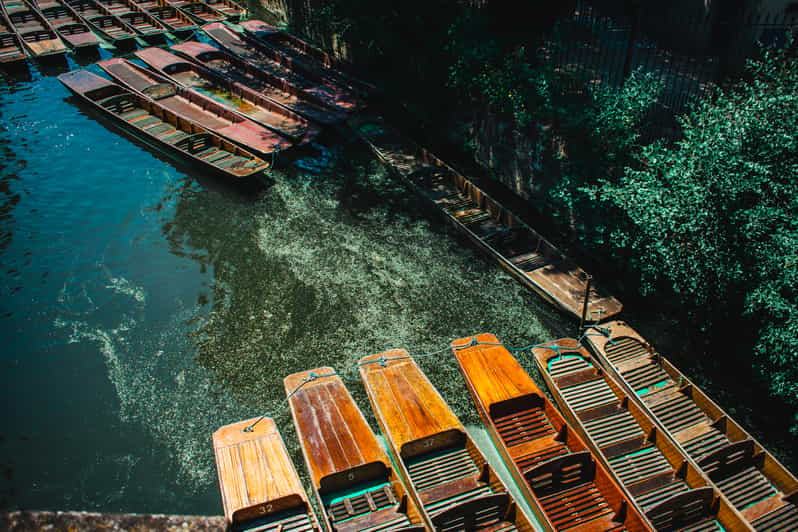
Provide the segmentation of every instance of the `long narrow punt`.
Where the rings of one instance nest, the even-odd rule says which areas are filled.
[[[360,374],[382,431],[405,483],[431,529],[442,531],[468,530],[501,531],[532,531],[531,525],[503,484],[466,432],[463,426],[437,391],[405,350],[395,350],[362,358],[360,362]]]
[[[187,15],[176,7],[172,6],[165,0],[132,0],[139,9],[147,13],[159,21],[170,33],[184,35],[192,32],[197,29],[197,24]]]
[[[699,467],[742,515],[757,530],[798,530],[798,479],[700,389],[666,359],[660,355],[633,329],[623,322],[614,321],[592,331],[587,338],[599,362],[650,415],[667,430],[674,441]]]
[[[225,516],[230,530],[237,531],[245,530],[267,532],[319,532],[320,528],[311,508],[306,494],[274,421],[270,417],[243,421],[221,427],[213,435],[213,445]]]
[[[205,0],[205,3],[217,11],[226,16],[227,20],[233,22],[237,22],[247,14],[247,9],[233,0]]]
[[[115,16],[110,14],[105,8],[93,0],[65,0],[66,4],[82,19],[89,25],[95,33],[105,40],[115,45],[119,45],[129,43],[138,36],[137,32],[120,19]]]
[[[327,107],[316,104],[307,99],[301,90],[233,55],[207,44],[193,41],[171,46],[171,50],[211,70],[259,93],[271,100],[305,118],[325,125],[338,123],[345,118],[343,114]]]
[[[203,31],[222,48],[258,68],[271,74],[291,86],[301,90],[305,97],[318,104],[327,106],[342,112],[351,112],[363,107],[362,102],[347,88],[328,79],[311,69],[303,68],[283,55],[259,41],[243,34],[236,33],[222,23],[212,23],[202,27]]]
[[[232,111],[208,97],[184,88],[165,77],[122,58],[114,58],[96,63],[119,83],[140,94],[156,101],[162,106],[178,116],[197,123],[207,129],[263,156],[269,156],[289,148],[292,144],[288,139]]]
[[[481,334],[477,336],[452,341],[452,348],[482,421],[525,497],[532,502],[539,521],[549,530],[595,531],[616,530],[650,530],[649,525],[602,464],[596,461],[581,439],[570,427],[508,350],[499,344],[498,339],[493,334]]]
[[[147,143],[185,161],[239,183],[255,177],[269,167],[267,163],[235,145],[211,133],[197,124],[180,117],[162,106],[119,85],[84,70],[77,70],[60,75],[59,80],[79,98],[115,121],[121,128]]]
[[[316,70],[326,77],[366,96],[376,91],[376,87],[345,72],[346,65],[329,54],[314,46],[288,33],[267,24],[261,20],[253,19],[241,23],[244,32],[253,38],[273,48],[292,61],[294,65],[301,65],[306,69]]]
[[[185,14],[200,24],[206,24],[211,22],[224,21],[227,17],[203,1],[195,0],[167,0],[169,4],[179,9]]]
[[[381,119],[372,117],[354,117],[350,123],[379,159],[397,174],[478,247],[492,257],[516,279],[571,316],[581,317],[587,274],[549,242],[469,180],[429,152],[390,128]],[[623,307],[618,300],[592,283],[586,319],[597,322],[618,314]]]
[[[64,54],[67,50],[66,46],[56,33],[45,17],[32,6],[23,0],[0,0],[3,12],[10,27],[18,36],[27,53],[34,57],[41,57]]]
[[[421,516],[414,502],[409,499],[402,484],[395,475],[389,459],[382,449],[375,435],[343,383],[331,367],[324,367],[289,375],[283,380],[297,433],[316,496],[326,518],[329,529],[336,532],[352,532],[362,530],[420,532],[425,530]]]
[[[288,138],[298,145],[313,141],[321,131],[302,117],[243,85],[227,78],[191,61],[176,56],[163,49],[155,48],[148,48],[135,52],[136,57],[146,63],[156,71],[182,86],[211,98],[237,113],[246,117]]]
[[[99,44],[99,39],[85,22],[67,4],[60,0],[31,0],[31,2],[47,20],[62,40],[75,50],[86,48],[96,48]]]
[[[567,418],[622,483],[635,502],[657,529],[664,530],[707,531],[712,530],[732,532],[752,530],[745,520],[707,480],[700,471],[654,422],[648,414],[607,374],[596,365],[587,350],[572,339],[564,339],[533,350],[539,368],[557,402]]]
[[[162,35],[169,30],[149,13],[143,10],[132,0],[97,0],[99,4],[105,8],[109,14],[116,16],[132,28],[141,36],[145,38],[150,38]]]
[[[22,44],[20,37],[11,29],[10,25],[5,16],[5,14],[0,8],[0,64],[9,65],[21,63],[27,59],[27,54]]]

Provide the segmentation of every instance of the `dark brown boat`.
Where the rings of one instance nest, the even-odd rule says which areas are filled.
[[[329,80],[312,70],[293,64],[277,51],[246,35],[236,33],[226,25],[221,23],[212,23],[202,27],[203,31],[217,44],[226,51],[246,61],[255,67],[270,74],[301,91],[305,97],[317,104],[324,105],[342,112],[351,112],[363,107],[362,103],[346,88]]]
[[[383,163],[392,170],[477,246],[493,258],[516,279],[571,316],[580,318],[587,284],[587,273],[519,218],[479,188],[475,184],[429,152],[389,127],[381,118],[358,116],[350,120],[350,124]],[[619,313],[623,307],[619,301],[592,283],[586,317],[588,321],[599,322]]]
[[[327,125],[340,122],[345,118],[344,114],[324,106],[317,105],[306,98],[300,89],[291,86],[284,81],[268,73],[257,68],[243,60],[208,44],[193,41],[171,46],[170,50],[201,65],[266,97],[278,104],[310,120]]]
[[[614,321],[592,330],[586,338],[600,365],[620,383],[626,393],[669,433],[674,442],[684,451],[711,480],[718,489],[756,530],[798,530],[798,479],[700,389],[666,359],[659,354],[633,329],[624,322]]]
[[[167,0],[170,5],[179,9],[186,15],[200,24],[204,24],[212,22],[219,22],[228,18],[224,14],[219,12],[203,1],[195,0]]]
[[[83,101],[113,120],[122,129],[144,142],[184,161],[238,183],[258,178],[270,165],[248,152],[208,131],[197,124],[176,115],[154,101],[137,94],[117,84],[84,70],[76,70],[61,75],[57,78],[72,92]]]
[[[186,14],[170,4],[165,0],[133,0],[138,9],[147,13],[153,17],[172,34],[179,35],[184,35],[197,29],[197,24]]]
[[[105,40],[117,46],[124,44],[128,44],[138,37],[138,33],[119,18],[110,14],[105,8],[93,0],[65,0],[66,4],[89,25],[95,33]]]
[[[339,532],[352,532],[362,530],[420,532],[425,530],[421,516],[413,501],[409,499],[402,484],[394,473],[391,463],[344,384],[332,368],[323,367],[312,370],[293,374],[285,378],[284,383],[297,433],[319,506],[323,510],[329,530]]]
[[[185,60],[159,48],[148,48],[135,53],[136,57],[146,63],[152,68],[178,84],[191,90],[210,97],[230,109],[288,138],[298,145],[310,142],[320,134],[320,129],[298,115],[256,92],[191,61]]]
[[[481,334],[476,336],[453,341],[451,345],[460,368],[483,423],[525,497],[532,502],[539,521],[547,530],[598,531],[614,530],[624,527],[627,531],[652,529],[601,462],[597,462],[580,437],[576,434],[507,349],[491,334]]]
[[[244,32],[253,38],[271,47],[290,59],[294,65],[301,65],[306,69],[316,70],[325,76],[366,96],[376,91],[375,86],[355,77],[348,72],[346,64],[338,60],[331,55],[289,33],[285,32],[256,19],[251,19],[241,23]]]
[[[412,358],[403,350],[394,350],[362,358],[359,363],[361,376],[373,409],[408,492],[421,510],[429,529],[442,531],[532,531],[532,526],[478,447],[473,442],[458,419]]]
[[[11,29],[10,25],[5,16],[4,12],[0,9],[0,64],[5,65],[11,65],[23,63],[27,58],[27,53],[22,44],[20,37]]]
[[[21,43],[29,55],[36,58],[41,58],[47,56],[61,55],[67,52],[67,47],[57,34],[46,18],[31,5],[23,0],[0,0],[0,6],[10,29],[16,33]]]
[[[207,5],[226,16],[228,21],[237,22],[246,15],[247,11],[245,7],[232,0],[204,0]]]
[[[117,17],[137,32],[142,38],[149,38],[158,37],[166,33],[169,30],[155,18],[147,12],[143,10],[132,0],[96,0],[110,14]]]
[[[162,76],[122,58],[114,58],[96,63],[100,67],[119,83],[148,98],[155,100],[166,109],[181,117],[194,122],[220,136],[228,139],[262,156],[268,157],[287,149],[292,145],[288,139],[232,111],[208,97],[185,88]]]
[[[630,398],[612,378],[598,367],[586,349],[573,339],[563,339],[533,350],[538,367],[565,416],[617,477],[649,520],[659,530],[739,532],[751,530],[745,520],[731,505],[704,477],[698,469],[668,436],[634,400]]]
[[[31,0],[32,5],[45,17],[62,40],[75,50],[86,48],[96,48],[99,44],[99,40],[87,24],[82,21],[78,14],[73,11],[71,7],[61,0]]]
[[[267,417],[237,422],[218,429],[213,435],[213,445],[225,516],[230,531],[288,532],[321,532],[301,482],[274,421]]]

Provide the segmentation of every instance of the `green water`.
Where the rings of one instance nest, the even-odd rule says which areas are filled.
[[[0,447],[0,508],[10,508],[218,514],[221,510],[209,436],[218,426],[266,412],[274,414],[301,471],[302,465],[289,415],[284,408],[282,378],[291,372],[327,365],[348,373],[360,357],[394,347],[415,352],[436,350],[455,338],[488,331],[515,345],[551,340],[574,331],[560,316],[450,232],[357,144],[336,138],[326,142],[334,164],[327,171],[311,172],[292,166],[275,174],[272,188],[247,198],[164,161],[103,125],[74,105],[54,76],[33,71],[30,78],[0,82],[2,168],[0,172],[0,336],[5,345],[0,356],[3,414]],[[467,423],[478,420],[451,355],[419,359],[423,368]],[[361,384],[347,383],[373,423]]]

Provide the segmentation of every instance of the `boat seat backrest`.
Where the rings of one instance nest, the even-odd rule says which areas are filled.
[[[462,448],[467,440],[466,436],[460,429],[451,429],[405,443],[400,450],[401,457],[406,460],[418,456],[439,451],[448,448],[458,447]]]
[[[505,417],[520,412],[524,412],[533,409],[545,407],[545,400],[537,394],[532,393],[520,396],[494,403],[489,406],[489,414],[492,420]]]
[[[282,512],[299,509],[307,512],[307,502],[298,494],[292,494],[269,501],[267,501],[235,510],[232,515],[232,520],[233,524],[245,523],[254,519],[276,514]]]
[[[54,35],[50,31],[46,30],[33,30],[35,31],[26,32],[22,34],[23,37],[26,42],[37,42],[54,39]]]
[[[217,50],[202,52],[195,57],[200,62],[204,63],[205,62],[221,59],[225,59],[224,54]]]
[[[471,530],[485,530],[508,519],[508,515],[511,503],[510,496],[506,493],[488,495],[469,500],[446,510],[432,518],[436,530],[441,532]]]
[[[539,498],[571,488],[592,481],[595,476],[596,464],[588,451],[576,453],[556,457],[522,473],[534,493]]]
[[[383,462],[370,462],[352,468],[327,475],[321,478],[319,482],[319,493],[323,494],[335,492],[343,490],[351,486],[379,479],[388,479],[389,474],[389,470]]]
[[[699,467],[714,480],[722,479],[753,465],[755,461],[753,440],[751,438],[744,440],[732,443],[721,448],[700,459],[698,463]]]
[[[139,107],[138,102],[130,94],[119,94],[114,96],[107,98],[97,102],[99,104],[104,108],[115,114],[121,114],[132,110]]]
[[[712,513],[713,491],[711,487],[706,486],[678,494],[655,506],[646,512],[646,516],[654,526],[656,530],[676,530],[687,524],[694,523],[704,517],[709,517]]]
[[[96,24],[99,28],[105,29],[116,25],[116,21],[110,16],[103,16],[97,17],[92,19],[92,23]]]
[[[213,139],[208,133],[197,133],[180,140],[175,146],[180,149],[186,151],[191,154],[197,153],[213,145]]]
[[[37,20],[37,18],[32,11],[25,11],[21,12],[17,12],[10,15],[10,19],[13,24],[23,24],[28,22]]]
[[[72,35],[84,33],[88,31],[83,24],[75,23],[77,24],[69,24],[58,27],[60,32],[66,35]]]

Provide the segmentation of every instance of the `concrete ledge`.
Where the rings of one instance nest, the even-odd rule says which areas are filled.
[[[73,532],[82,530],[127,531],[143,532],[148,531],[220,531],[225,529],[225,519],[221,516],[183,516],[148,514],[107,514],[83,512],[67,512],[20,511],[0,513],[0,530],[16,532],[31,531]]]

